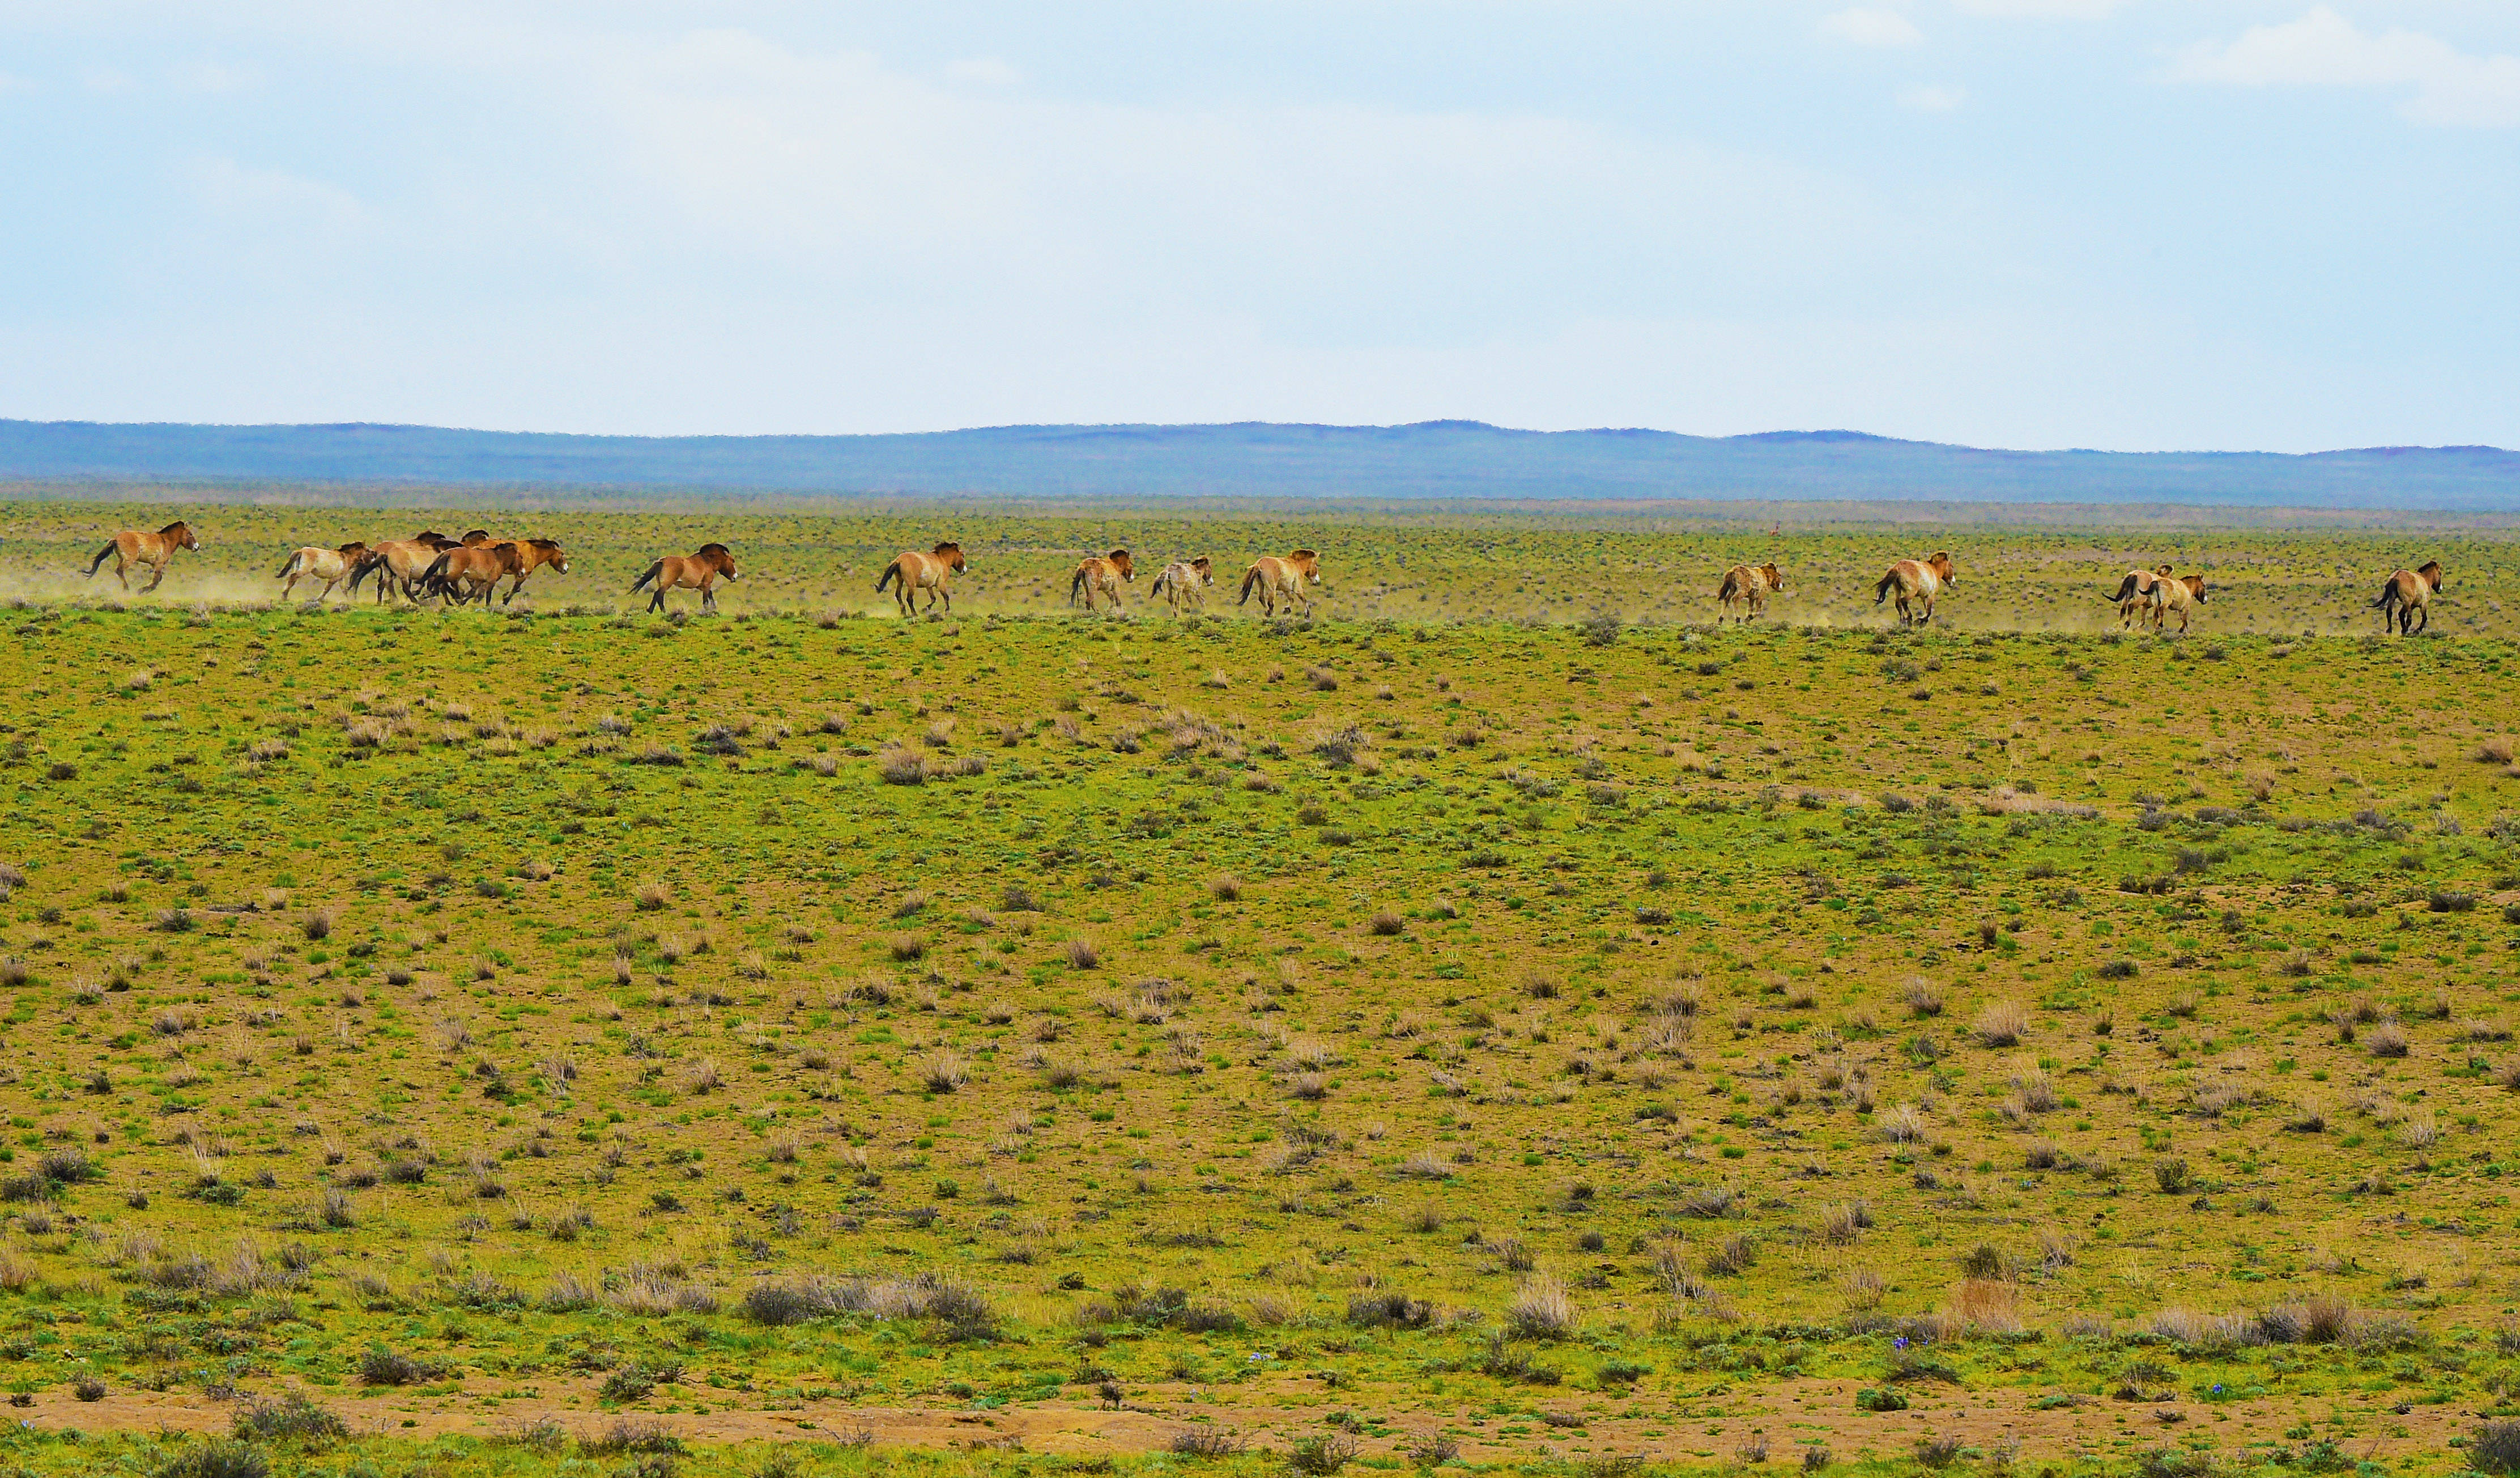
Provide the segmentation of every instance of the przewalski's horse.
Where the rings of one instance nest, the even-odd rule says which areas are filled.
[[[303,546],[294,551],[277,577],[285,581],[281,601],[292,599],[294,585],[301,579],[324,581],[323,589],[315,599],[319,602],[329,597],[335,588],[349,577],[369,551],[364,541],[355,541],[331,549],[314,546]]]
[[[1189,561],[1170,563],[1159,573],[1151,587],[1150,596],[1164,598],[1172,610],[1178,612],[1185,603],[1203,606],[1204,600],[1203,590],[1212,585],[1212,567],[1209,557],[1201,556]]]
[[[187,523],[178,520],[154,533],[137,531],[120,531],[96,554],[86,575],[92,578],[108,556],[116,558],[116,574],[124,588],[128,589],[127,570],[134,565],[148,566],[155,572],[142,593],[154,591],[162,581],[173,553],[180,549],[198,551],[202,546]]]
[[[879,577],[876,590],[881,594],[890,583],[902,616],[912,616],[914,598],[922,588],[928,592],[925,609],[932,609],[941,596],[949,615],[952,607],[948,575],[968,571],[968,563],[958,542],[948,541],[937,544],[931,552],[906,551],[895,558]]]
[[[430,531],[425,531],[411,540],[383,540],[369,550],[351,571],[349,589],[354,596],[362,581],[373,574],[376,577],[378,603],[387,600],[389,585],[398,588],[406,600],[418,602],[422,576],[438,555],[461,546],[458,541]]]
[[[1895,592],[1897,609],[1902,624],[1930,624],[1937,595],[1946,587],[1957,587],[1956,567],[1949,553],[1939,551],[1924,560],[1905,560],[1894,563],[1876,584],[1876,607]]]
[[[2165,564],[2150,570],[2132,570],[2128,572],[2114,594],[2108,598],[2116,604],[2120,612],[2123,629],[2130,628],[2138,618],[2150,604],[2153,584],[2172,574],[2172,566]]]
[[[568,562],[560,545],[553,540],[537,538],[514,541],[518,553],[519,568],[513,572],[514,582],[500,601],[503,606],[511,603],[530,576],[541,568],[549,567],[561,575],[568,574]]]
[[[2148,595],[2153,629],[2157,632],[2163,628],[2167,613],[2175,610],[2181,617],[2182,633],[2188,629],[2192,606],[2209,602],[2206,578],[2202,574],[2182,577],[2165,577],[2155,580]]]
[[[1081,597],[1086,609],[1092,612],[1098,594],[1107,598],[1112,609],[1120,607],[1120,586],[1122,582],[1135,580],[1132,554],[1124,548],[1111,550],[1104,555],[1087,557],[1077,568],[1071,580],[1070,603],[1075,604]]]
[[[1781,591],[1783,582],[1780,572],[1774,563],[1758,566],[1736,565],[1728,572],[1716,595],[1726,614],[1731,614],[1736,604],[1746,604],[1748,614],[1738,619],[1744,622],[1762,615],[1770,594]]]
[[[731,583],[739,578],[736,562],[725,544],[710,541],[690,556],[664,556],[654,563],[630,588],[633,593],[653,581],[654,591],[649,609],[651,613],[664,610],[666,592],[680,587],[698,591],[702,611],[715,612],[714,586],[721,579]]]
[[[2369,608],[2382,610],[2385,630],[2394,626],[2401,634],[2412,634],[2428,627],[2430,600],[2445,586],[2446,572],[2436,559],[2413,571],[2399,570],[2391,576]]]
[[[486,606],[498,581],[523,568],[523,556],[519,546],[511,540],[491,544],[463,544],[440,552],[420,577],[424,595],[437,595],[456,604],[468,604],[477,599]]]
[[[1242,578],[1238,605],[1246,604],[1256,590],[1263,602],[1264,614],[1275,616],[1280,602],[1291,607],[1300,604],[1308,617],[1313,611],[1307,587],[1321,582],[1318,553],[1308,548],[1298,548],[1285,557],[1264,556],[1250,565]]]

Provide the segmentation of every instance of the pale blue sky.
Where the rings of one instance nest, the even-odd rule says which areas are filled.
[[[1631,424],[1708,434],[1827,426],[1991,445],[2289,449],[2520,439],[2520,6],[2505,0],[1868,0],[1865,3],[1496,3],[846,4],[77,4],[0,6],[0,416],[230,421],[370,420],[603,432],[857,432],[1024,422],[1476,418],[1540,429]]]

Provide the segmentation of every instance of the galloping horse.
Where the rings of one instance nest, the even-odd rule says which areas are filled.
[[[2436,559],[2413,571],[2401,570],[2393,574],[2370,607],[2383,611],[2384,630],[2393,626],[2402,634],[2412,634],[2428,627],[2430,599],[2445,586],[2446,573]]]
[[[324,588],[315,599],[319,602],[328,598],[335,588],[348,578],[368,553],[368,546],[362,541],[354,541],[333,549],[305,545],[295,550],[277,577],[286,581],[281,598],[284,602],[292,598],[294,585],[301,579],[322,579]]]
[[[1176,613],[1187,602],[1203,606],[1204,596],[1198,592],[1213,584],[1211,560],[1204,555],[1186,562],[1173,562],[1161,571],[1151,586],[1150,595],[1163,598]]]
[[[1876,607],[1895,590],[1897,609],[1902,625],[1931,624],[1935,600],[1942,589],[1957,586],[1956,568],[1949,553],[1939,551],[1923,561],[1906,560],[1895,563],[1876,584]],[[1921,614],[1913,614],[1921,606]]]
[[[1728,572],[1716,596],[1728,615],[1737,603],[1747,603],[1748,615],[1739,619],[1744,622],[1762,615],[1770,594],[1782,590],[1782,578],[1778,567],[1773,562],[1757,567],[1737,564]]]
[[[722,578],[729,583],[738,580],[737,564],[724,544],[710,541],[690,556],[665,556],[656,561],[630,588],[633,593],[653,581],[654,589],[649,610],[654,612],[664,610],[666,592],[679,587],[698,590],[702,611],[715,612],[714,585]]]
[[[2184,577],[2165,577],[2154,581],[2148,597],[2153,628],[2157,632],[2163,628],[2167,613],[2175,609],[2181,617],[2182,633],[2188,628],[2192,605],[2208,603],[2205,576],[2193,575]]]
[[[1071,581],[1070,602],[1074,605],[1081,595],[1086,609],[1092,612],[1097,593],[1106,597],[1115,611],[1120,605],[1120,583],[1135,580],[1132,557],[1127,549],[1113,549],[1105,555],[1088,557],[1077,567]]]
[[[2133,625],[2138,614],[2150,605],[2154,584],[2172,574],[2172,566],[2165,564],[2150,570],[2132,570],[2128,572],[2114,594],[2108,598],[2119,607],[2123,630]]]
[[[1308,548],[1298,548],[1285,557],[1264,556],[1249,566],[1241,582],[1238,605],[1245,604],[1256,590],[1263,601],[1264,613],[1273,617],[1281,600],[1290,607],[1300,603],[1308,617],[1313,605],[1305,587],[1321,583],[1318,553]]]
[[[362,580],[372,574],[377,575],[377,602],[382,603],[387,599],[389,582],[399,588],[405,599],[415,601],[419,598],[419,582],[424,573],[439,554],[462,546],[455,540],[426,530],[411,540],[382,540],[357,562],[350,575],[349,589],[354,596]]]
[[[518,553],[519,567],[513,572],[515,581],[501,600],[503,606],[510,604],[535,570],[548,566],[562,575],[568,574],[568,562],[560,545],[552,540],[537,537],[515,541]]]
[[[523,557],[518,545],[511,540],[492,544],[464,544],[442,551],[420,577],[424,593],[443,597],[457,604],[468,604],[476,598],[486,606],[497,581],[523,569]],[[459,580],[465,587],[460,595],[455,588]]]
[[[120,531],[93,559],[87,575],[91,579],[108,556],[116,557],[116,577],[128,590],[127,570],[134,565],[146,565],[155,573],[142,593],[154,591],[162,581],[173,553],[179,549],[198,551],[202,547],[195,533],[184,521],[176,521],[154,533],[134,531]]]
[[[931,552],[905,551],[885,568],[876,588],[879,594],[891,583],[902,616],[913,615],[913,601],[919,589],[929,591],[924,609],[932,609],[940,596],[949,615],[952,607],[948,574],[967,572],[968,562],[958,542],[948,541],[937,544]]]

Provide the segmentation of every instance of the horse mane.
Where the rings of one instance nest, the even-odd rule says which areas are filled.
[[[522,541],[523,544],[536,549],[558,551],[560,547],[556,541],[545,538],[530,538]]]
[[[166,537],[187,530],[187,525],[185,521],[179,520],[162,528],[158,532],[159,537]]]
[[[1295,560],[1318,560],[1319,556],[1315,551],[1309,548],[1299,547],[1291,552],[1289,558]]]
[[[1202,555],[1194,558],[1187,562],[1192,568],[1205,570],[1211,568],[1210,558]]]
[[[959,543],[954,541],[945,541],[937,544],[932,548],[931,553],[941,555],[950,552],[957,553],[961,552]]]
[[[712,541],[703,545],[695,553],[695,558],[704,557],[714,555],[731,557],[730,551],[724,544]]]

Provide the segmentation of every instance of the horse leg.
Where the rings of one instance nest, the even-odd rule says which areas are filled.
[[[155,572],[152,579],[143,589],[142,593],[151,593],[161,583],[167,569],[167,564],[161,563],[155,567]]]
[[[702,584],[700,588],[701,603],[704,610],[713,614],[717,609],[714,597],[713,580]]]
[[[116,574],[122,589],[127,592],[129,588],[127,574],[128,565],[117,556],[117,567]]]

